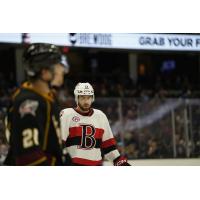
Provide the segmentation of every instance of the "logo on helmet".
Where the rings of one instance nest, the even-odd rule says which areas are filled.
[[[88,95],[93,96],[93,100],[92,100],[94,103],[94,90],[91,84],[87,82],[88,83],[78,83],[75,88],[74,90],[75,100],[77,104],[78,102],[78,96],[81,95]]]

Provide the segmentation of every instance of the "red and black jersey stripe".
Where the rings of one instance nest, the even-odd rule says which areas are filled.
[[[112,151],[117,149],[116,144],[116,142],[114,138],[112,138],[107,140],[103,142],[102,142],[101,146],[102,152],[104,155]]]
[[[82,136],[82,127],[73,127],[69,128],[69,138],[71,137]],[[95,128],[95,133],[94,135],[95,139],[101,139],[103,137],[104,131],[103,129]],[[87,133],[90,134],[90,130],[88,127]]]
[[[70,137],[70,139],[69,137],[65,143],[65,147],[69,147],[75,145],[80,146],[82,141],[82,137]],[[95,139],[96,143],[94,147],[92,148],[100,148],[101,146],[102,140],[100,139]],[[90,144],[90,140],[87,140],[86,138],[86,144],[88,141],[88,147]]]
[[[69,128],[69,137],[68,137],[66,142],[65,143],[65,147],[69,147],[75,145],[80,146],[82,141],[82,131],[83,133],[82,127],[73,127]],[[96,142],[95,146],[92,148],[101,148],[102,139],[104,131],[104,130],[99,128],[95,128],[95,132],[93,136]],[[91,146],[90,145],[91,140],[88,138],[87,138],[86,139],[87,146]],[[89,135],[91,130],[89,127],[87,130],[87,134]]]

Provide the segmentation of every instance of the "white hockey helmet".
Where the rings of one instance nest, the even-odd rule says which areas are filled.
[[[78,105],[78,96],[83,95],[88,95],[93,96],[92,102],[94,102],[94,90],[90,83],[86,82],[88,83],[78,83],[75,88],[74,90],[75,100]]]

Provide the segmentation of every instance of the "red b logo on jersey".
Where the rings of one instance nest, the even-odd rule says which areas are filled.
[[[91,125],[80,125],[82,128],[82,134],[81,143],[80,147],[82,148],[86,148],[89,149],[94,148],[96,144],[96,140],[94,136],[95,134],[95,128]]]

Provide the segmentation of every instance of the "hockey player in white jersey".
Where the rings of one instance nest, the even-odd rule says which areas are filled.
[[[91,108],[92,102],[94,102],[94,91],[92,86],[88,83],[78,83],[75,88],[74,93],[77,106],[76,108],[69,108],[62,110],[60,115],[61,121],[61,126],[62,138],[65,148],[71,157],[72,161],[72,165],[89,166],[95,166],[102,165],[102,155],[108,160],[112,162],[116,166],[128,166],[130,165],[125,157],[121,156],[116,146],[116,142],[114,138],[107,118],[105,114],[101,110]]]

